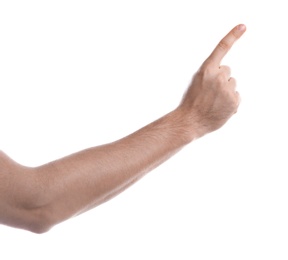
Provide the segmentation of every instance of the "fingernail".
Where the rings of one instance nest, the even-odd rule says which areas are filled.
[[[244,31],[246,27],[244,24],[241,24],[237,26],[237,29],[241,31]]]

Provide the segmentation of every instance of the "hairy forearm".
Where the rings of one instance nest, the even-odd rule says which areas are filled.
[[[90,148],[35,168],[24,167],[16,163],[3,153],[0,154],[0,200],[0,222],[7,225],[30,230],[39,233],[49,230],[52,226],[92,208],[110,199],[131,185],[148,172],[156,167],[175,153],[194,138],[186,135],[183,125],[183,119],[180,112],[175,110],[132,134],[112,143]]]
[[[113,197],[139,179],[145,174],[156,167],[174,154],[192,139],[193,137],[185,135],[182,119],[178,111],[174,111],[130,135],[113,143],[91,148],[52,162],[34,169],[34,174],[38,184],[40,183],[41,191],[35,208],[41,208],[48,212],[52,224],[56,224],[62,221],[98,205]]]

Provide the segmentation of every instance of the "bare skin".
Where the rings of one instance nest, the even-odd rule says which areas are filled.
[[[47,231],[55,225],[70,218],[93,208],[117,195],[170,157],[192,141],[222,127],[231,116],[236,113],[240,100],[236,87],[235,79],[230,77],[230,68],[226,66],[221,66],[221,61],[237,39],[241,37],[246,29],[244,25],[238,25],[231,30],[220,42],[211,54],[204,62],[194,76],[179,106],[174,110],[157,120],[126,137],[112,143],[87,149],[63,158],[35,168],[25,167],[15,162],[2,152],[0,152],[0,223],[9,226],[28,230],[37,233],[42,233]]]

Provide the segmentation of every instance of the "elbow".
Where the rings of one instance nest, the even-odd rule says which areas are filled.
[[[43,234],[49,231],[51,229],[46,227],[48,226],[41,226],[43,225],[39,226],[38,225],[34,227],[32,227],[32,228],[27,231],[29,231],[35,234]]]
[[[2,224],[15,228],[24,230],[29,231],[36,234],[42,234],[48,232],[55,224],[52,220],[50,216],[45,208],[37,208],[31,209],[24,208],[14,207],[9,209],[9,213],[5,217],[0,219],[0,224]]]
[[[47,185],[42,180],[39,174],[35,170],[35,168],[25,167],[11,160],[10,158],[0,151],[0,180],[1,178],[0,187],[0,223],[5,225],[30,231],[34,233],[41,234],[47,232],[56,224],[56,220],[51,212],[51,201],[47,197]]]
[[[27,230],[35,234],[42,234],[47,232],[51,229],[47,226],[42,224],[37,224],[32,226],[28,228],[27,229]]]
[[[31,225],[27,228],[27,230],[35,234],[42,234],[46,233],[50,230],[52,226],[47,225],[47,223],[42,222],[44,221],[39,221],[38,223],[36,222]]]
[[[28,210],[31,212],[27,213],[31,216],[29,216],[29,220],[24,227],[24,229],[36,234],[40,234],[47,233],[55,224],[52,219],[51,216],[46,208],[37,208],[39,209]]]

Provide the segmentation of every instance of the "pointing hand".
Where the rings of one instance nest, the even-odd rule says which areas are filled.
[[[236,82],[234,78],[230,77],[230,68],[227,66],[221,66],[221,61],[233,45],[244,33],[246,29],[245,25],[240,24],[232,29],[218,44],[211,54],[204,62],[198,71],[194,76],[190,85],[178,109],[183,113],[185,120],[185,125],[193,129],[194,137],[200,137],[221,127],[237,110],[240,100],[239,94],[236,90]]]

